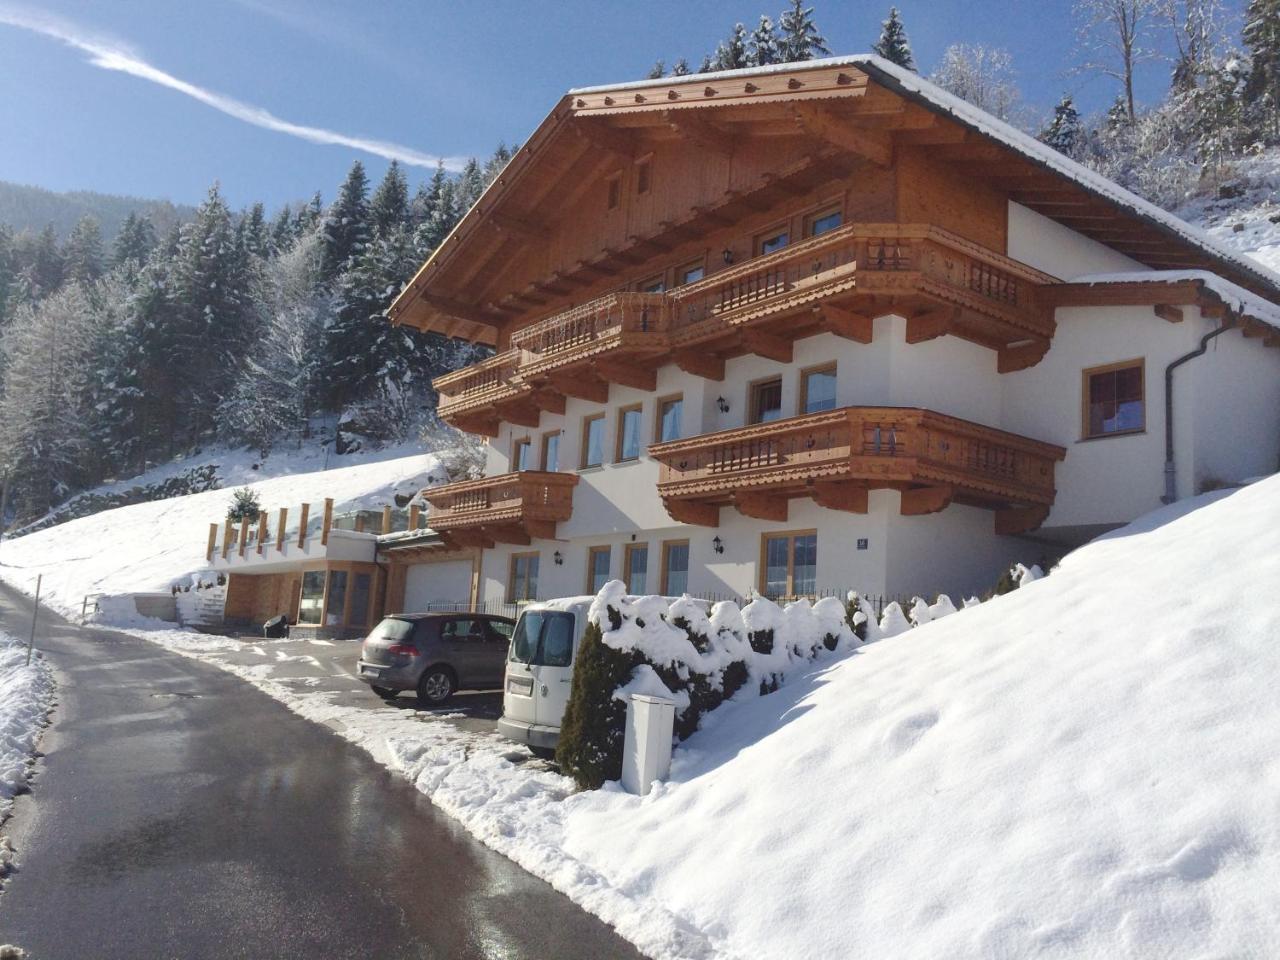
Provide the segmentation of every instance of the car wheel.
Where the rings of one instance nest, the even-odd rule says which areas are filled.
[[[397,696],[399,691],[374,685],[371,685],[370,688],[377,696],[385,700],[393,699]]]
[[[554,761],[556,754],[555,748],[529,746],[529,749],[535,758],[547,761]]]
[[[456,688],[454,677],[450,668],[439,666],[428,669],[421,678],[417,690],[417,696],[420,706],[431,707],[442,705],[450,697]]]

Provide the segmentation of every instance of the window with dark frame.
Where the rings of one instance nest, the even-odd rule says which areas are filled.
[[[636,193],[642,195],[648,193],[650,186],[650,161],[646,160],[642,160],[636,164]]]
[[[835,364],[805,371],[801,375],[801,387],[800,410],[801,414],[811,414],[835,409],[837,401],[836,394],[837,377]]]
[[[539,568],[539,553],[521,553],[510,556],[510,573],[508,587],[508,602],[516,602],[536,599]]]
[[[587,592],[593,595],[598,593],[609,580],[611,551],[610,546],[591,546],[588,551],[587,578]]]
[[[658,415],[656,427],[656,442],[665,442],[680,439],[681,435],[682,405],[682,396],[674,396],[658,400]]]
[[[754,424],[769,422],[780,419],[782,415],[782,378],[778,377],[753,383],[750,388],[750,422]]]
[[[528,438],[522,438],[514,442],[512,462],[512,469],[518,472],[532,469],[532,441]]]
[[[793,533],[767,534],[762,536],[760,580],[760,592],[767,597],[783,597],[812,596],[816,591],[816,531],[801,531]]]
[[[810,216],[806,222],[806,236],[815,237],[836,229],[842,225],[842,212],[838,209],[829,209]]]
[[[658,275],[639,282],[638,287],[639,292],[646,293],[662,293],[665,289],[665,282],[662,275]]]
[[[663,545],[661,591],[664,596],[679,596],[688,591],[689,543],[686,539],[682,541],[666,541]]]
[[[624,554],[624,577],[628,594],[643,595],[647,593],[648,544],[633,543],[625,545]]]
[[[696,282],[704,278],[705,274],[705,266],[703,262],[699,261],[685,266],[678,271],[679,285],[684,285]]]
[[[591,415],[583,420],[582,451],[580,463],[582,469],[601,466],[604,461],[604,444],[605,414]]]
[[[560,430],[542,435],[542,453],[541,458],[542,470],[550,472],[557,472],[559,468],[559,450],[561,435]]]
[[[789,242],[789,232],[783,228],[767,232],[758,236],[756,242],[757,255],[762,256],[779,250],[787,246]]]
[[[1139,359],[1088,369],[1083,374],[1084,413],[1083,420],[1083,435],[1085,439],[1139,432],[1145,429],[1144,362]]]
[[[618,422],[617,447],[615,461],[620,462],[639,459],[640,454],[642,409],[640,405],[635,405],[622,408],[618,411]]]

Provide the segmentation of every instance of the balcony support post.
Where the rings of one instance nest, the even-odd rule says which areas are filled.
[[[909,344],[915,344],[938,338],[946,334],[950,331],[959,315],[959,309],[954,307],[943,307],[925,311],[907,319],[905,342]]]
[[[742,334],[742,343],[751,353],[781,363],[788,364],[792,362],[793,354],[793,342],[784,338],[759,330],[745,330]]]
[[[666,499],[663,506],[674,521],[688,524],[711,527],[719,527],[719,507],[714,504],[697,501]]]
[[[206,555],[206,562],[212,562],[216,546],[218,530],[218,525],[216,522],[210,524]]]
[[[277,536],[276,541],[276,548],[278,552],[283,552],[285,545],[285,537],[287,525],[287,517],[288,511],[287,507],[281,507],[278,512]]]
[[[788,519],[789,511],[789,502],[785,497],[756,493],[739,492],[734,494],[734,504],[738,511],[745,516],[762,520],[784,522]]]
[[[824,327],[830,332],[845,339],[865,344],[871,343],[873,339],[873,318],[856,313],[852,311],[827,304],[814,308],[814,312],[818,315]]]
[[[723,358],[700,350],[681,350],[673,354],[672,358],[676,364],[683,372],[702,377],[709,380],[718,381],[723,381],[725,374],[725,362]]]
[[[596,403],[608,403],[608,383],[595,377],[579,373],[575,374],[559,374],[553,375],[548,378],[552,386],[557,390],[567,396]]]
[[[656,390],[656,370],[637,366],[631,363],[607,360],[597,360],[594,365],[597,373],[606,381],[649,392]]]
[[[904,490],[901,495],[900,513],[904,516],[914,516],[931,514],[941,511],[951,503],[954,495],[953,489],[949,484]]]
[[[299,550],[305,547],[307,536],[307,528],[309,516],[309,503],[303,503],[300,508],[298,543]]]
[[[1005,373],[1014,372],[1032,367],[1039,363],[1047,353],[1051,345],[1050,340],[1036,340],[1031,342],[1003,348],[998,351],[997,366],[999,373]]]
[[[1030,532],[1040,527],[1049,515],[1050,507],[1046,505],[1035,505],[1035,506],[998,510],[995,514],[995,531],[997,535],[1018,535]]]
[[[869,491],[867,487],[847,481],[841,482],[815,482],[810,489],[812,497],[816,503],[824,508],[859,514],[867,514],[869,507]]]

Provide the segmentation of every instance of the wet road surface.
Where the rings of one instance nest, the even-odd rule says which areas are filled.
[[[125,635],[75,627],[42,610],[37,642],[57,671],[59,706],[44,739],[33,794],[20,798],[6,829],[16,849],[18,867],[0,895],[0,941],[23,946],[34,960],[105,958],[588,958],[639,957],[613,930],[511,862],[478,843],[410,786],[322,727],[306,722],[248,684],[221,670]],[[25,637],[31,614],[30,600],[0,584],[0,629]]]

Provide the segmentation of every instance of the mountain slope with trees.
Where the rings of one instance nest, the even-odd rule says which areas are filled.
[[[79,190],[64,192],[56,192],[35,186],[0,181],[0,221],[16,233],[27,231],[38,233],[47,226],[52,226],[55,236],[60,239],[67,238],[77,223],[87,216],[96,220],[108,241],[113,240],[129,216],[146,216],[162,234],[176,224],[191,219],[195,208],[163,200],[149,199]]]

